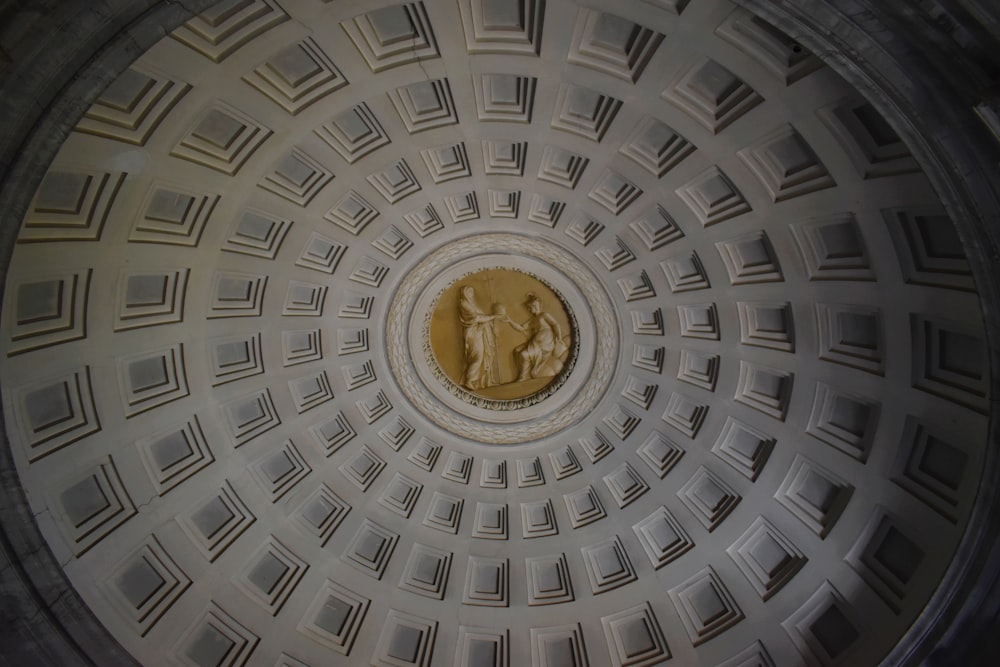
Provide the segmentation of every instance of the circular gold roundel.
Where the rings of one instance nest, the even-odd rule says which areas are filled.
[[[449,285],[439,296],[434,306],[429,332],[431,348],[436,362],[447,378],[472,394],[495,400],[515,400],[534,395],[565,375],[572,363],[575,333],[564,301],[553,289],[535,277],[523,272],[504,268],[491,268],[466,275]]]

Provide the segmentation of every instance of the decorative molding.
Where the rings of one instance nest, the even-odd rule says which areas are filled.
[[[763,516],[759,516],[726,551],[763,601],[767,601],[781,590],[801,569],[807,560],[803,552]]]
[[[227,479],[220,490],[206,500],[202,500],[196,505],[176,518],[178,523],[201,555],[210,562],[214,562],[221,554],[239,538],[256,519]]]
[[[387,484],[379,497],[378,501],[381,505],[405,518],[409,518],[423,488],[423,485],[397,472]]]
[[[421,189],[420,185],[405,159],[401,159],[370,175],[366,179],[371,186],[390,204],[394,204]]]
[[[415,594],[433,599],[440,600],[444,599],[452,558],[452,553],[418,543],[413,546],[399,583],[399,588]]]
[[[190,190],[166,183],[154,182],[140,208],[142,213],[135,218],[128,238],[129,242],[148,243],[194,247],[198,245],[206,224],[211,218],[212,212],[220,199],[219,195]]]
[[[226,271],[216,271],[213,275],[209,293],[209,308],[207,319],[241,317],[259,317],[262,312],[264,294],[267,283],[267,276],[255,274]]]
[[[215,457],[209,446],[199,419],[196,414],[183,423],[166,428],[136,442],[136,446],[145,469],[158,494],[162,496],[214,462]]]
[[[741,344],[773,349],[791,353],[795,348],[794,324],[791,306],[789,302],[753,302],[737,301],[741,334]]]
[[[838,450],[862,462],[866,461],[877,429],[881,408],[880,404],[874,400],[853,392],[836,389],[823,382],[817,382],[808,424],[805,430],[808,434]]]
[[[632,84],[636,83],[665,36],[659,33],[612,14],[581,8],[578,14],[567,58],[569,62],[620,78]]]
[[[829,533],[843,512],[853,493],[854,487],[837,475],[816,463],[797,453],[792,462],[785,477],[774,496],[781,504],[821,538],[825,538]]]
[[[708,57],[702,57],[683,69],[661,95],[665,99],[690,116],[714,135],[720,132],[762,102],[763,98],[747,84],[726,68]]]
[[[714,393],[718,377],[721,360],[719,355],[709,354],[684,348],[680,352],[678,366],[677,379]]]
[[[715,33],[735,46],[767,69],[785,85],[790,85],[821,68],[823,64],[819,57],[803,48],[794,40],[763,19],[742,8],[738,7],[716,28]]]
[[[143,147],[154,132],[182,98],[191,90],[191,85],[181,80],[159,72],[147,65],[133,64],[116,78],[93,103],[74,127],[75,131]]]
[[[662,247],[678,240],[685,236],[677,224],[663,206],[658,205],[648,210],[637,219],[629,223],[629,227],[640,239],[650,252],[655,251]]]
[[[582,547],[581,550],[593,593],[597,595],[621,587],[637,580],[637,576],[634,568],[620,539],[617,536],[591,546]]]
[[[5,312],[5,337],[7,341],[7,357],[87,338],[87,315],[92,269],[77,271],[28,275],[10,283]]]
[[[527,578],[527,606],[551,605],[575,601],[573,589],[565,554],[533,557],[525,559],[525,570]]]
[[[643,192],[639,187],[618,173],[607,170],[598,180],[588,194],[588,198],[596,202],[613,214],[618,216],[641,196]]]
[[[531,628],[530,633],[532,667],[590,667],[581,627],[579,623],[567,625],[537,628]]]
[[[776,440],[762,431],[731,417],[727,417],[721,432],[712,448],[712,452],[738,472],[752,481],[756,481],[773,450]]]
[[[246,443],[281,424],[281,420],[277,412],[269,389],[265,388],[251,394],[228,401],[220,406],[223,417],[223,421],[237,448]]]
[[[589,485],[562,496],[565,503],[571,526],[575,529],[582,527],[606,517],[607,514],[595,489]]]
[[[765,231],[760,230],[728,240],[716,243],[717,248],[728,272],[731,284],[736,285],[771,282],[781,282],[783,278],[782,271],[772,245]]]
[[[435,128],[458,123],[457,111],[447,79],[433,79],[415,83],[389,91],[388,96],[409,134],[414,134]]]
[[[622,101],[591,89],[571,84],[562,83],[558,89],[551,126],[556,129],[562,130],[596,142],[601,141],[622,106]]]
[[[291,115],[296,115],[311,105],[348,85],[348,81],[335,64],[311,36],[302,41],[283,48],[242,77],[243,81],[251,85]]]
[[[497,53],[514,55],[537,56],[541,48],[542,29],[545,6],[545,0],[528,0],[512,4],[496,0],[464,0],[458,4],[465,34],[466,46],[469,53]]]
[[[537,78],[510,74],[487,73],[480,76],[473,76],[473,84],[479,122],[497,122],[530,123],[533,111],[535,91],[537,84]]]
[[[914,388],[986,415],[989,409],[989,390],[987,346],[980,331],[960,322],[918,314],[910,314],[911,351],[911,381]]]
[[[866,244],[853,214],[844,213],[836,215],[793,223],[789,226],[798,247],[809,281],[842,280],[875,281],[875,277]]]
[[[430,667],[438,626],[438,621],[391,609],[387,613],[382,626],[382,630],[372,658],[372,664],[424,667]]]
[[[249,471],[269,497],[271,503],[276,503],[313,471],[290,439],[286,440],[278,446],[271,448],[267,454],[249,463],[247,467]]]
[[[484,163],[484,170],[487,175],[506,176],[523,176],[528,148],[528,142],[517,142],[490,140],[483,139],[482,144]],[[466,164],[466,176],[470,174]]]
[[[710,532],[716,529],[723,522],[742,499],[730,485],[725,482],[717,475],[704,466],[700,466],[691,477],[677,492],[679,498],[706,530]]]
[[[572,449],[568,445],[549,453],[549,458],[557,481],[578,473],[583,469]]]
[[[256,551],[233,579],[236,586],[252,600],[264,608],[272,617],[277,615],[290,597],[306,572],[309,566],[307,562],[293,552],[273,536],[269,536],[261,548]]]
[[[792,127],[785,125],[738,152],[739,157],[764,186],[775,203],[835,186],[836,182],[808,144]]]
[[[829,581],[825,581],[805,602],[781,624],[804,658],[813,660],[824,666],[849,663],[851,655],[856,655],[859,643],[863,641],[863,627],[856,613]]]
[[[548,145],[543,148],[538,174],[540,180],[556,184],[571,190],[575,188],[589,163],[589,159],[571,151]]]
[[[558,534],[558,529],[551,501],[545,500],[521,503],[522,535],[525,539],[544,537]]]
[[[462,498],[448,495],[435,491],[428,506],[426,515],[422,523],[426,526],[448,533],[456,534],[461,517],[464,502]]]
[[[183,345],[178,343],[165,349],[122,356],[115,359],[123,409],[127,419],[144,412],[185,397],[190,394],[185,367]]]
[[[456,665],[477,665],[477,667],[509,667],[510,637],[510,629],[493,629],[465,626],[459,626],[456,650]]]
[[[173,156],[214,170],[229,176],[236,175],[253,154],[273,134],[271,130],[236,108],[223,102],[217,102],[204,110],[182,138],[169,152]]]
[[[494,488],[503,489],[507,488],[507,461],[500,459],[483,459],[481,466],[480,485],[483,488]]]
[[[351,506],[339,496],[325,483],[321,483],[298,507],[292,515],[292,520],[308,535],[316,540],[320,546],[325,546],[328,541],[351,510]]]
[[[498,540],[508,540],[508,507],[506,503],[488,503],[478,502],[471,534],[473,538]]]
[[[246,209],[232,224],[230,233],[221,246],[223,251],[274,260],[286,235],[293,224],[290,220],[283,219],[268,213],[253,209]]]
[[[257,186],[300,207],[306,207],[334,177],[333,173],[298,147],[293,147],[290,151],[282,156],[270,172],[266,173]]]
[[[43,178],[24,217],[16,243],[75,241],[99,241],[114,204],[127,175],[123,172],[108,172],[59,166],[51,167]]]
[[[669,473],[686,451],[659,431],[652,431],[649,435],[637,449],[637,453],[656,475],[662,479]]]
[[[914,586],[929,552],[913,538],[918,532],[881,506],[876,507],[854,545],[845,556],[845,560],[886,603],[895,614],[899,614],[909,592]]]
[[[363,491],[367,491],[376,477],[386,467],[386,462],[369,448],[363,444],[349,459],[339,466],[340,472],[351,482]]]
[[[326,580],[300,621],[297,628],[299,632],[330,649],[344,655],[350,654],[370,606],[370,600],[331,580]]]
[[[900,207],[884,209],[882,214],[893,241],[903,278],[908,283],[972,292],[976,291],[970,264],[954,225],[942,207]]]
[[[689,397],[673,391],[668,400],[665,410],[662,416],[662,420],[689,438],[695,439],[709,410],[709,405],[699,403]]]
[[[929,424],[914,416],[907,416],[897,452],[893,462],[890,477],[895,483],[954,523],[965,513],[972,496],[972,491],[966,483],[972,471],[970,452],[951,432]]]
[[[661,506],[655,510],[649,515],[632,527],[653,567],[658,569],[672,562],[693,548],[695,544],[674,517],[665,507]]]
[[[750,205],[729,178],[717,167],[713,166],[676,190],[676,194],[689,207],[704,228],[752,211]]]
[[[187,667],[202,667],[213,663],[220,664],[218,652],[220,646],[228,649],[225,653],[225,667],[241,667],[247,663],[261,638],[214,602],[209,602],[205,610],[183,634],[173,648],[173,656],[176,662]]]
[[[216,386],[265,373],[261,353],[260,332],[238,336],[229,336],[209,340],[208,349],[210,364],[210,369],[213,375],[212,386]]]
[[[880,114],[872,104],[862,99],[856,98],[839,102],[816,113],[849,157],[858,174],[865,179],[877,178],[920,171],[920,166],[903,141],[892,127]]]
[[[464,141],[456,143],[422,150],[420,154],[434,182],[438,184],[459,178],[471,177],[471,171]],[[484,149],[487,142],[484,141]]]
[[[320,451],[324,456],[329,457],[357,435],[357,431],[352,426],[342,412],[338,412],[331,418],[309,428],[309,432],[314,436],[314,440],[319,446]]]
[[[717,309],[714,303],[677,305],[680,337],[685,338],[691,338],[718,341],[720,337],[720,327]]]
[[[351,40],[372,72],[376,74],[385,70],[407,64],[437,58],[440,54],[423,2],[417,2],[388,6],[362,14],[339,24]]]
[[[377,118],[366,103],[361,103],[336,115],[315,129],[315,134],[323,140],[347,162],[352,164],[371,153],[391,143],[390,139]]]
[[[494,607],[507,607],[509,603],[508,598],[509,578],[509,561],[505,558],[493,558],[478,556],[470,556],[467,569],[466,583],[462,603],[468,605]]]
[[[172,37],[215,63],[220,63],[242,47],[276,26],[288,20],[288,16],[276,0],[249,0],[236,6],[226,4],[213,6],[183,24],[171,33]]]
[[[428,472],[432,472],[442,450],[442,446],[430,440],[426,437],[422,436],[407,458],[412,463],[418,467]]]
[[[645,602],[601,618],[610,654],[613,667],[652,667],[673,657],[664,638],[662,630],[649,602]]]
[[[71,550],[77,559],[137,514],[137,508],[127,492],[115,461],[109,456],[76,472],[69,477],[56,482],[49,493],[48,508],[69,544]]]
[[[698,646],[705,642],[717,637],[744,619],[744,614],[729,591],[714,570],[710,566],[705,568],[684,582],[672,588],[668,592],[693,645]]]
[[[109,595],[116,609],[129,626],[141,637],[145,637],[153,627],[175,604],[192,583],[190,576],[178,565],[154,535],[150,534],[139,547],[123,558],[102,583],[102,587]]]
[[[711,285],[701,260],[696,251],[692,250],[670,258],[658,263],[664,274],[672,294],[709,289]]]
[[[885,349],[882,312],[879,308],[870,306],[817,303],[816,308],[819,358],[826,361],[861,370],[878,375],[885,375]]]
[[[366,518],[362,522],[355,534],[346,547],[340,558],[361,572],[376,579],[381,579],[390,558],[399,539],[399,535]]]

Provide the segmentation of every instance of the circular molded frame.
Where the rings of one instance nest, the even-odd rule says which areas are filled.
[[[610,384],[616,369],[620,337],[618,321],[609,296],[595,276],[574,255],[550,242],[515,234],[487,233],[462,238],[436,249],[409,272],[393,295],[386,321],[386,348],[390,367],[402,392],[417,409],[437,425],[456,434],[488,444],[517,444],[538,440],[558,432],[592,411]],[[426,333],[427,318],[442,289],[474,270],[499,266],[519,270],[539,278],[561,295],[569,311],[577,314],[574,334],[578,340],[575,365],[544,390],[517,401],[497,401],[468,393],[450,382],[441,382]]]

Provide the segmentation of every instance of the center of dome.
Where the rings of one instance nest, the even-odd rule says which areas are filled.
[[[474,395],[498,401],[518,400],[534,396],[570,371],[575,360],[575,331],[564,300],[558,292],[540,278],[527,272],[500,267],[493,267],[468,274],[453,281],[439,296],[434,306],[429,329],[429,340],[434,360],[446,379]]]
[[[538,237],[507,233],[479,233],[457,239],[430,252],[401,279],[387,312],[385,349],[394,380],[412,405],[439,426],[461,437],[492,445],[531,442],[553,435],[589,414],[608,387],[614,375],[620,328],[609,296],[592,272],[564,247]]]

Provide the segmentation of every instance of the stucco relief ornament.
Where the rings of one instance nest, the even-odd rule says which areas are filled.
[[[439,379],[455,394],[463,398],[468,394],[490,400],[469,399],[474,404],[500,409],[517,408],[543,398],[559,386],[575,360],[574,347],[574,319],[557,293],[541,279],[528,273],[497,267],[464,276],[442,291],[434,307],[428,327],[432,355],[437,367]]]
[[[405,276],[392,297],[386,320],[386,352],[394,381],[411,404],[439,426],[467,438],[494,445],[530,442],[553,434],[589,415],[606,391],[615,373],[620,333],[610,297],[595,276],[566,249],[547,241],[511,233],[486,233],[455,240],[431,252]]]

